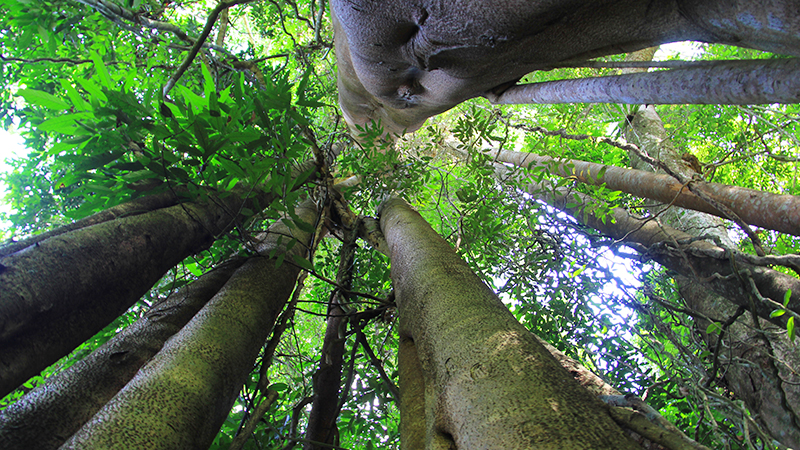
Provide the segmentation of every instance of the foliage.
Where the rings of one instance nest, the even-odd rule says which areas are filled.
[[[630,159],[625,151],[593,140],[575,140],[526,131],[532,125],[591,135],[621,137],[623,117],[633,111],[616,105],[549,105],[495,109],[474,101],[430,121],[424,129],[392,146],[377,144],[362,147],[346,140],[336,107],[332,33],[320,14],[324,2],[259,2],[229,10],[227,35],[216,25],[215,46],[206,46],[166,96],[163,89],[183,62],[208,13],[204,3],[140,1],[119,4],[158,25],[149,28],[117,15],[112,22],[98,12],[97,2],[2,0],[0,41],[3,125],[24,135],[29,154],[2,178],[9,187],[4,198],[14,211],[3,216],[11,225],[6,238],[40,233],[140,196],[172,191],[189,200],[238,190],[274,192],[279,200],[249,212],[251,220],[205,252],[185,260],[154,287],[149,296],[69,356],[24,386],[25,391],[77,360],[139,316],[146,307],[240,249],[240,244],[316,187],[303,185],[311,174],[292,175],[294,169],[320,147],[337,179],[359,175],[360,186],[344,193],[354,212],[370,216],[387,192],[400,191],[491,287],[495,288],[514,315],[533,332],[604,377],[619,390],[639,394],[677,426],[705,445],[744,448],[749,438],[770,449],[773,443],[753,435],[744,439],[741,413],[723,405],[733,397],[721,384],[700,388],[713,363],[691,316],[677,308],[663,307],[682,303],[669,273],[643,260],[633,250],[588,230],[558,211],[530,199],[515,182],[498,183],[485,149],[506,148],[625,167]],[[672,140],[704,161],[706,178],[717,182],[798,195],[798,106],[736,107],[682,105],[659,108]],[[398,412],[391,392],[355,336],[361,331],[391,380],[397,383],[397,336],[390,305],[373,301],[391,294],[387,258],[368,248],[359,248],[353,269],[353,291],[370,295],[354,299],[351,312],[380,311],[371,322],[351,322],[347,330],[345,376],[352,379],[339,419],[340,446],[347,448],[398,448]],[[292,434],[293,409],[312,393],[310,380],[316,371],[329,298],[342,245],[330,238],[320,242],[290,327],[283,336],[267,375],[279,397],[245,448],[283,448]],[[529,175],[553,188],[567,185],[596,199],[588,207],[602,216],[612,207],[642,208],[643,200],[557,178],[544,168]],[[212,447],[227,448],[258,400],[259,365],[267,362],[263,353]],[[798,238],[764,231],[766,246],[777,255],[798,253]],[[561,69],[529,76],[530,81],[599,73],[592,69]],[[702,58],[731,57],[728,47],[713,46],[703,50]],[[376,142],[381,133],[379,124],[362,131]],[[20,390],[3,400],[6,405],[21,396]],[[300,430],[308,410],[301,408]],[[742,238],[740,249],[753,250]]]

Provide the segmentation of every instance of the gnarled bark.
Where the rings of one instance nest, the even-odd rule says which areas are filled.
[[[553,64],[637,50],[662,43],[689,40],[724,43],[800,56],[800,2],[793,0],[730,1],[726,0],[665,1],[659,2],[588,0],[565,0],[546,2],[494,2],[486,1],[436,2],[425,0],[406,2],[370,2],[362,0],[333,0],[330,7],[335,18],[337,48],[347,49],[336,53],[340,70],[340,101],[349,125],[362,125],[378,119],[389,133],[416,130],[429,117],[447,110],[467,99],[480,96],[495,98],[531,71],[547,69]]]
[[[710,324],[706,317],[723,322],[734,315],[737,308],[724,298],[705,288],[696,279],[678,275],[675,279],[681,295],[690,309],[700,313],[696,318],[698,331],[702,336],[714,358],[718,358],[716,372],[709,376],[718,377],[737,398],[742,399],[752,413],[753,419],[781,443],[791,448],[800,448],[800,374],[800,356],[783,328],[767,323],[761,323],[759,329],[753,326],[753,318],[747,311],[726,329],[722,338],[718,334],[706,332]],[[652,105],[641,107],[634,117],[629,138],[651,157],[661,159],[672,169],[689,178],[694,174],[692,169],[684,166],[678,153],[669,140],[660,118]],[[671,207],[662,217],[664,221],[693,235],[714,234],[727,246],[735,247],[719,220],[706,214]],[[632,156],[632,163],[645,169],[647,164]]]
[[[413,338],[425,380],[426,448],[513,448],[608,449],[637,448],[610,418],[606,409],[593,395],[579,385],[512,315],[499,299],[407,203],[394,197],[383,203],[380,214],[382,227],[390,249],[393,281],[400,318],[401,339]]]

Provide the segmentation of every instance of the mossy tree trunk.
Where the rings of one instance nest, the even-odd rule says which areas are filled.
[[[248,199],[234,195],[221,198],[210,196],[203,201],[188,202],[123,217],[108,217],[98,223],[64,232],[0,257],[0,396],[4,396],[98,332],[130,307],[170,269],[186,257],[208,248],[214,241],[244,219],[239,212],[244,207],[253,208],[257,204],[263,207],[272,201],[272,194],[262,194],[258,199]]]
[[[0,448],[11,450],[37,449],[42,450],[58,448],[129,382],[139,369],[163,347],[165,341],[181,329],[221,288],[244,262],[246,258],[236,257],[218,266],[195,281],[181,288],[163,301],[155,305],[137,321],[126,328],[106,343],[68,369],[47,379],[46,383],[30,392],[0,413]]]
[[[136,376],[61,448],[68,449],[89,448],[162,449],[191,448],[208,448],[226,417],[243,383],[253,367],[254,360],[271,330],[277,316],[292,292],[299,269],[288,262],[293,254],[304,256],[311,235],[279,222],[271,226],[264,240],[257,246],[260,256],[249,259],[183,329],[168,340],[162,349],[140,370]],[[297,209],[297,215],[310,224],[315,221],[316,210],[309,201]],[[285,253],[287,259],[281,264],[267,256],[276,249],[274,256]],[[285,248],[290,241],[288,235],[300,242],[287,252]]]
[[[424,375],[426,447],[436,449],[452,448],[469,449],[487,448],[498,449],[624,449],[637,447],[612,420],[603,404],[570,376],[528,330],[517,321],[499,299],[472,271],[444,240],[403,200],[392,198],[383,203],[381,210],[381,225],[390,249],[392,278],[399,312],[401,340],[412,340]]]

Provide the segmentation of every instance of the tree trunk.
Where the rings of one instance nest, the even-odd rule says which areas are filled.
[[[716,352],[720,338],[718,334],[706,332],[710,323],[705,316],[723,323],[735,314],[736,307],[688,277],[678,275],[675,279],[680,292],[690,309],[701,314],[695,317],[697,329],[705,341],[711,354],[718,358],[720,367],[711,377],[721,376],[723,382],[737,398],[744,400],[754,419],[782,444],[792,448],[800,448],[800,374],[800,354],[788,340],[785,330],[767,323],[752,327],[753,317],[747,312],[725,330],[721,350]],[[674,170],[682,170],[682,175],[690,178],[696,174],[682,163],[680,156],[669,140],[660,118],[652,105],[641,107],[634,117],[628,140],[634,142],[650,156],[661,160]],[[662,218],[668,223],[693,235],[712,233],[730,248],[735,248],[720,220],[708,215],[671,207]],[[631,157],[632,165],[644,168],[648,166],[638,158]]]
[[[304,255],[311,235],[280,222],[271,226],[265,240],[257,246],[260,255],[267,255],[274,250],[279,254],[285,252],[287,257],[283,264],[265,256],[252,258],[239,268],[225,285],[184,328],[169,340],[162,349],[132,380],[61,448],[67,449],[93,448],[157,449],[208,448],[229,412],[242,384],[252,369],[254,360],[270,331],[278,314],[291,293],[299,269],[288,262],[293,254]],[[297,214],[306,222],[313,223],[317,210],[308,202],[297,209]],[[286,253],[287,235],[295,237],[300,243]],[[283,244],[277,245],[282,236]]]
[[[399,343],[398,360],[400,397],[399,401],[400,417],[401,450],[415,450],[425,448],[426,437],[425,390],[426,386],[424,374],[419,359],[416,346],[410,337],[401,337]]]
[[[704,212],[725,218],[727,215],[693,193],[685,186],[673,177],[665,174],[656,174],[650,171],[623,168],[577,160],[563,160],[529,153],[505,150],[492,150],[485,153],[499,161],[525,168],[545,167],[553,174],[574,179],[590,185],[604,185],[611,190],[618,190],[642,198],[652,199],[664,203]],[[800,237],[800,196],[783,195],[735,186],[697,181],[693,181],[709,193],[719,202],[727,207],[746,223],[794,235]]]
[[[105,344],[66,370],[47,379],[46,383],[27,394],[0,413],[0,446],[4,449],[56,449],[82,426],[122,388],[126,385],[142,366],[160,350],[168,338],[176,333],[214,296],[243,262],[245,258],[235,258],[222,264],[154,306],[140,319],[126,328]]]
[[[121,218],[140,214],[174,205],[180,198],[170,190],[162,193],[140,197],[113,207],[66,225],[61,226],[56,229],[39,234],[19,241],[6,244],[0,247],[0,257],[6,256],[42,241],[61,234],[93,225]]]
[[[381,209],[381,224],[390,249],[393,281],[400,318],[401,339],[413,339],[424,375],[425,386],[426,448],[469,448],[524,449],[551,448],[568,449],[637,448],[611,419],[605,406],[571,377],[550,354],[511,314],[498,298],[407,203],[396,198],[385,201]]]
[[[4,396],[28,379],[66,354],[114,320],[151,288],[166,271],[188,256],[208,248],[214,241],[246,218],[240,212],[245,209],[258,210],[271,203],[275,195],[256,189],[237,188],[230,196],[209,195],[204,200],[184,203],[123,217],[99,213],[98,223],[63,232],[56,232],[50,237],[0,257],[0,386],[0,396]],[[151,202],[151,207],[172,201],[167,195],[161,202]]]
[[[340,387],[346,338],[339,335],[347,320],[346,313],[340,304],[349,302],[349,294],[338,288],[333,295],[329,307],[326,330],[320,357],[319,367],[313,378],[314,394],[306,432],[307,443],[303,446],[307,450],[313,450],[330,448],[317,443],[333,444],[338,435],[336,421],[339,415]],[[351,229],[345,235],[345,242],[342,246],[336,282],[345,290],[350,290],[352,283],[352,275],[356,246],[357,230]]]
[[[485,0],[464,2],[332,0],[331,7],[335,28],[341,105],[348,124],[364,125],[374,120],[390,133],[416,130],[430,117],[447,110],[468,99],[480,96],[495,100],[525,75],[536,70],[546,70],[559,63],[581,61],[596,57],[633,51],[662,43],[689,40],[730,44],[800,56],[800,21],[797,14],[798,0],[709,0],[645,2],[633,0],[558,0],[543,2],[493,2]],[[773,90],[780,94],[775,97],[798,101],[797,89],[783,90],[783,83],[797,85],[796,77],[784,70],[777,83],[772,83],[750,72],[740,72],[742,79],[730,78],[754,91],[743,93],[737,101],[765,101]],[[555,94],[536,100],[546,102],[587,101],[585,95],[603,93],[598,88],[569,98],[559,88]],[[667,101],[700,101],[697,93],[676,83],[675,89],[664,89],[676,95]],[[718,100],[731,101],[729,95],[735,90],[728,87],[720,91],[706,90],[705,95]],[[715,79],[701,78],[696,74],[689,77],[700,82],[696,87],[720,86]],[[615,94],[595,101],[623,102],[625,97]],[[660,78],[664,74],[643,74],[649,80]],[[657,97],[658,93],[649,88],[648,93]],[[797,62],[777,62],[795,66]],[[642,102],[629,97],[627,101]]]

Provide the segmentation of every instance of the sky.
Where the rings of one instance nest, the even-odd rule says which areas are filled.
[[[22,156],[27,153],[23,144],[23,139],[18,135],[12,134],[0,127],[0,174],[4,174],[10,170],[9,166],[5,164],[6,159],[16,156]],[[6,190],[6,186],[0,177],[0,212],[9,212],[9,209],[3,200]],[[0,220],[0,230],[7,230],[8,224]]]

